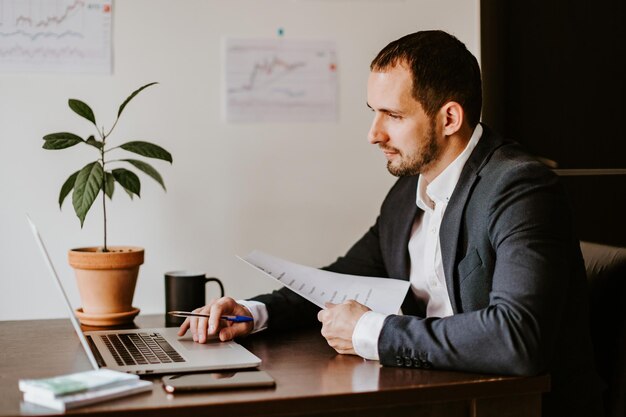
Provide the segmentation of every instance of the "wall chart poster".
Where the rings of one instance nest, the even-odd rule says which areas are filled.
[[[112,0],[0,0],[0,71],[7,73],[37,72],[110,74],[112,70]]]
[[[224,115],[227,122],[333,122],[337,120],[337,68],[335,43],[331,41],[322,41],[275,39],[243,39],[227,38],[224,42],[225,87],[224,100]]]

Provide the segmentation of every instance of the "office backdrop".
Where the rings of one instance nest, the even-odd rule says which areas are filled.
[[[624,3],[616,0],[519,1],[481,0],[481,38],[484,102],[482,119],[502,134],[519,141],[535,154],[551,160],[569,172],[562,177],[570,196],[578,235],[583,240],[626,247],[626,223],[623,219],[626,211],[626,134],[622,128],[615,128],[615,121],[626,121],[626,69],[623,58],[626,52],[625,43],[614,41],[626,36]]]
[[[393,178],[386,172],[384,156],[366,141],[371,115],[366,106],[366,83],[371,59],[386,43],[412,31],[439,28],[457,35],[478,57],[480,41],[479,0],[324,0],[206,1],[135,0],[113,2],[114,66],[113,75],[23,74],[0,74],[0,310],[1,320],[62,317],[65,309],[28,228],[25,212],[37,223],[74,307],[81,305],[72,270],[67,263],[67,249],[102,244],[102,211],[99,199],[88,214],[82,231],[68,199],[60,212],[57,202],[59,191],[67,176],[94,158],[93,150],[83,146],[57,152],[42,150],[42,135],[59,131],[87,132],[90,127],[67,107],[67,98],[79,98],[91,105],[100,123],[110,127],[119,105],[132,90],[145,83],[158,80],[161,84],[144,92],[128,105],[111,141],[150,140],[161,145],[173,153],[173,166],[154,162],[165,179],[167,194],[151,179],[142,176],[142,197],[132,202],[120,188],[107,208],[109,243],[146,247],[145,263],[141,268],[133,304],[146,313],[164,312],[163,273],[180,269],[200,270],[223,279],[228,296],[245,297],[272,290],[278,286],[235,258],[256,248],[306,265],[323,266],[345,251],[372,224]],[[221,119],[222,36],[274,38],[282,27],[285,39],[328,39],[337,41],[339,88],[339,118],[337,123],[227,124]],[[217,294],[209,289],[207,297]]]

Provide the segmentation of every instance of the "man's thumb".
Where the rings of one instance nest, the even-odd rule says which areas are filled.
[[[248,329],[247,323],[237,323],[234,325],[223,328],[220,332],[219,336],[221,341],[226,341],[231,340],[237,337],[244,336],[251,332],[251,329]]]
[[[230,326],[222,329],[219,334],[219,337],[221,341],[228,341],[233,339],[236,335],[236,333],[233,328],[235,326]]]

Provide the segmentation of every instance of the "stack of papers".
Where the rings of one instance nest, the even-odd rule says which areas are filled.
[[[40,405],[62,411],[111,399],[151,390],[153,382],[140,380],[138,376],[121,372],[105,369],[95,370],[58,376],[50,378],[19,380],[19,389],[24,393],[24,401]]]

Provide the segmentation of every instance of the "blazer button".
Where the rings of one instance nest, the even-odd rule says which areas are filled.
[[[400,356],[396,356],[396,365],[399,366],[403,366],[404,363],[401,357]]]
[[[404,358],[404,365],[407,367],[411,367],[412,365],[412,361],[410,357],[406,356]]]
[[[424,363],[417,358],[413,358],[413,367],[418,368],[422,368]]]
[[[424,369],[429,369],[433,368],[433,364],[431,362],[427,361],[423,361],[422,364]]]

